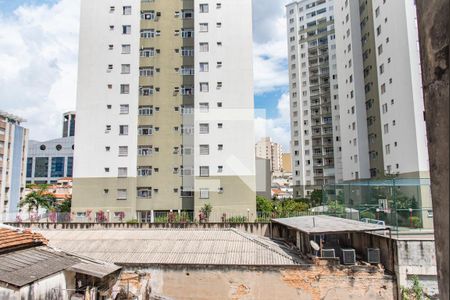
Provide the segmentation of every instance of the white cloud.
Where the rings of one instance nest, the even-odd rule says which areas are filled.
[[[283,147],[283,152],[290,152],[290,107],[289,94],[285,93],[278,99],[277,104],[277,116],[274,118],[266,118],[264,114],[265,112],[261,110],[256,111],[255,126],[255,139],[256,141],[264,137],[271,137],[274,142],[280,143]]]
[[[254,59],[254,77],[255,93],[260,94],[284,88],[288,85],[287,60],[287,45],[285,11],[285,5],[290,1],[286,0],[253,0]]]
[[[31,129],[31,138],[41,140],[60,137],[62,112],[75,109],[76,95],[79,16],[80,0],[60,0],[54,5],[24,5],[15,10],[14,14],[7,16],[0,14],[0,85],[0,109],[19,115],[27,119],[26,126]],[[286,89],[288,84],[286,27],[285,22],[285,6],[290,0],[253,0],[255,94],[260,94]],[[257,134],[260,138],[265,131],[288,150],[289,143],[289,102],[288,95],[284,94],[277,103],[279,116],[273,119],[257,118]]]
[[[27,119],[26,127],[30,128],[31,138],[41,140],[60,137],[62,128],[62,112],[75,109],[77,73],[78,38],[80,0],[62,0],[53,6],[45,5],[23,5],[16,9],[12,15],[0,15],[0,70],[0,109],[20,116]]]

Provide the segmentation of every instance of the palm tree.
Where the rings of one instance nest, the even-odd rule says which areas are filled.
[[[25,196],[25,198],[19,203],[19,207],[27,206],[29,213],[30,213],[32,209],[36,209],[37,214],[39,212],[39,208],[42,207],[48,210],[54,208],[56,200],[56,198],[54,194],[48,192],[45,187],[42,187],[37,190],[34,190]]]

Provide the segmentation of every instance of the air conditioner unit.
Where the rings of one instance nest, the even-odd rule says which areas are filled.
[[[367,262],[373,264],[377,264],[381,263],[380,254],[380,249],[378,248],[367,248]]]
[[[345,265],[352,265],[356,264],[356,253],[354,249],[341,249],[341,251],[342,263]]]
[[[336,257],[335,253],[335,249],[322,249],[322,258],[334,258]]]

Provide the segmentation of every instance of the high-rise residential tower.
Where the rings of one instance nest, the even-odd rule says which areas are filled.
[[[428,158],[422,89],[415,0],[398,1],[380,0],[351,1],[347,0],[337,3],[335,10],[337,64],[339,76],[339,90],[342,145],[343,177],[345,181],[363,178],[381,178],[391,175],[396,175],[402,178],[429,178]]]
[[[252,23],[251,0],[181,0],[177,1],[155,0],[96,1],[82,0],[81,13],[80,47],[73,199],[73,211],[81,215],[87,211],[107,210],[117,214],[125,213],[125,218],[138,218],[143,221],[152,220],[157,211],[188,211],[197,213],[204,204],[211,203],[214,213],[255,214],[255,170],[252,71]]]
[[[272,141],[271,137],[266,137],[260,139],[255,145],[256,158],[257,157],[271,160],[270,161],[270,168],[271,172],[281,172],[283,163],[282,158],[283,153],[281,145]]]
[[[312,191],[313,187],[333,183],[342,179],[342,173],[339,116],[339,104],[337,80],[335,33],[334,28],[334,1],[318,0],[303,0],[287,5],[288,54],[289,62],[290,92],[291,124],[291,145],[292,149],[294,197],[306,196]]]
[[[28,138],[28,130],[20,125],[24,121],[22,118],[0,111],[0,214],[5,213],[15,213],[19,210],[18,205],[23,195],[25,187],[25,175]]]

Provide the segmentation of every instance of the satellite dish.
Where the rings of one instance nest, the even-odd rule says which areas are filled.
[[[311,247],[316,251],[319,251],[320,249],[320,247],[315,241],[311,240],[310,243]]]

